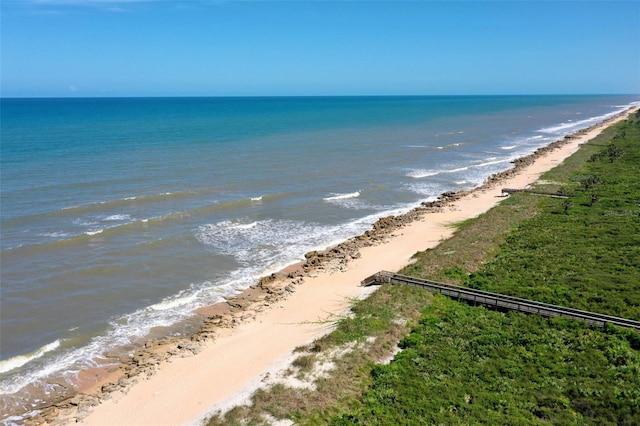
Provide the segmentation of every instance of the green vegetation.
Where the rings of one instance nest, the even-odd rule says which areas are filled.
[[[506,232],[514,229],[525,219],[533,216],[536,212],[539,198],[532,196],[523,197],[519,194],[509,197],[488,212],[476,218],[457,225],[457,231],[453,237],[442,242],[435,248],[414,254],[415,263],[404,268],[401,273],[412,276],[427,278],[448,283],[459,284],[468,279],[468,274],[483,268],[487,260],[492,258],[498,254],[501,246],[506,240]]]
[[[546,320],[539,317],[512,313],[506,314],[460,304],[440,296],[425,313],[418,327],[399,344],[403,350],[390,365],[372,369],[373,384],[354,414],[347,414],[333,421],[333,425],[470,424],[587,424],[635,425],[640,415],[640,352],[631,348],[623,332],[602,333],[579,322],[566,320]]]
[[[640,146],[640,124],[636,121],[614,136],[611,142],[580,169],[574,172],[563,188],[571,197],[565,200],[548,198],[538,203],[538,215],[518,225],[518,229],[508,235],[497,257],[480,271],[473,273],[464,283],[472,287],[552,303],[639,320],[640,316]],[[521,197],[532,197],[524,193]]]
[[[572,194],[568,199],[558,199],[523,193],[513,195],[486,214],[465,223],[455,237],[442,243],[438,248],[417,254],[417,262],[404,270],[405,274],[435,279],[546,302],[636,319],[640,319],[640,132],[637,119],[615,134],[615,128],[610,128],[600,137],[583,147],[563,164],[546,174],[536,190]],[[625,153],[612,163],[606,152],[615,144]],[[457,252],[465,252],[463,258]]]
[[[342,347],[342,355],[331,358],[336,367],[329,375],[315,380],[316,389],[292,389],[282,383],[256,393],[250,406],[238,407],[224,416],[217,416],[210,424],[269,424],[272,419],[291,419],[297,424],[370,425],[452,424],[554,424],[633,425],[640,419],[640,332],[614,327],[599,329],[580,322],[513,313],[503,313],[467,305],[411,287],[383,286],[370,298],[353,304],[353,315],[337,322],[335,331],[306,348],[300,348],[300,357],[294,363],[298,375],[310,374],[314,367]],[[415,263],[405,268],[401,273],[640,320],[640,114],[631,120],[609,129],[543,178],[536,191],[569,196],[563,199],[518,192],[487,213],[458,225],[456,234],[435,248],[416,254]],[[388,366],[378,362],[391,354],[398,341],[401,351]]]

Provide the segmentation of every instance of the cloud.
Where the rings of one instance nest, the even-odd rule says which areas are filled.
[[[29,12],[35,14],[65,14],[73,10],[77,11],[83,9],[94,9],[104,11],[117,13],[121,12],[125,12],[136,5],[149,4],[159,4],[164,2],[160,0],[27,0],[22,2],[22,6],[26,7]]]
[[[38,5],[49,6],[69,5],[74,6],[89,6],[93,5],[116,4],[146,3],[156,1],[158,0],[34,0],[31,2]]]
[[[45,8],[60,7],[93,7],[115,11],[123,11],[125,6],[132,6],[138,4],[156,4],[171,3],[180,6],[197,4],[204,5],[220,5],[228,2],[231,0],[17,0],[26,6],[32,6]]]
[[[205,6],[219,6],[230,2],[233,0],[0,0],[2,6],[6,15],[10,13],[24,13],[36,15],[65,15],[71,13],[82,13],[86,11],[97,11],[101,13],[124,13],[131,12],[142,7],[164,7],[170,5],[174,10]]]

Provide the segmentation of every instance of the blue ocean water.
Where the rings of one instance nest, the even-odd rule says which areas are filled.
[[[0,190],[2,283],[0,353],[0,391],[5,402],[28,385],[90,367],[103,352],[141,341],[153,328],[175,324],[191,315],[196,308],[214,303],[253,284],[257,278],[300,260],[310,250],[324,248],[365,231],[380,217],[404,212],[446,191],[472,188],[492,174],[509,168],[511,161],[639,102],[637,96],[445,96],[435,97],[204,98],[1,99]]]

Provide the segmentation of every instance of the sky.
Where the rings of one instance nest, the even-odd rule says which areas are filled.
[[[10,97],[183,96],[451,95],[485,94],[640,94],[640,2],[636,1],[374,1],[224,1],[202,0],[179,1],[129,0],[1,0],[0,5],[0,96]]]

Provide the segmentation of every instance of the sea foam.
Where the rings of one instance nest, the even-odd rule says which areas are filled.
[[[338,194],[334,194],[328,197],[323,198],[324,201],[334,201],[347,199],[356,198],[360,196],[361,194],[359,190],[355,192]]]
[[[50,352],[56,349],[60,346],[61,340],[55,340],[55,341],[45,345],[33,352],[26,354],[20,355],[10,358],[6,360],[0,361],[0,373],[5,373],[23,366],[33,360],[37,359],[41,357],[48,352]]]
[[[179,296],[168,298],[161,302],[150,306],[150,309],[157,311],[164,311],[178,307],[187,305],[195,301],[198,295],[197,293],[193,293],[186,296]]]
[[[625,107],[618,110],[605,114],[598,116],[576,121],[570,121],[562,123],[558,125],[548,127],[538,130],[543,133],[561,134],[565,134],[569,133],[578,129],[585,128],[591,125],[598,123],[614,116],[622,112],[622,111],[628,107]]]
[[[132,217],[128,214],[115,214],[106,217],[102,220],[107,221],[117,221],[128,220]]]
[[[432,170],[415,170],[410,172],[405,176],[417,179],[419,179],[427,177],[434,176],[441,174],[456,173],[468,170],[470,166],[464,166],[462,167],[458,167],[450,169]]]

